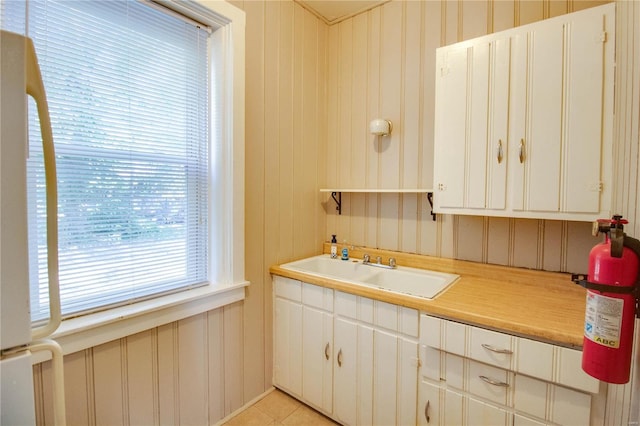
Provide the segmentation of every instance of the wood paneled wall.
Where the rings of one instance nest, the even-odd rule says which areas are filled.
[[[244,305],[244,387],[245,400],[252,398],[272,385],[272,284],[268,269],[271,265],[319,253],[324,239],[324,212],[319,191],[325,176],[327,126],[326,121],[326,92],[328,85],[326,71],[328,26],[294,1],[249,1],[232,2],[247,13],[247,57],[246,196],[245,200],[246,228],[246,278],[251,282]]]

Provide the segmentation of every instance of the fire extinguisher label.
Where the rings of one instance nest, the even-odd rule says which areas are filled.
[[[590,340],[598,344],[612,348],[618,348],[620,344],[621,327],[624,303],[623,299],[609,297],[591,292],[587,291],[585,326],[584,336]]]

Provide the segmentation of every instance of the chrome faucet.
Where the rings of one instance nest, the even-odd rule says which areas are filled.
[[[396,268],[396,262],[395,258],[389,258],[389,264],[387,265],[383,264],[381,256],[376,256],[376,263],[371,263],[369,254],[364,254],[363,257],[363,262],[362,260],[363,265],[367,265],[384,268],[392,269]]]

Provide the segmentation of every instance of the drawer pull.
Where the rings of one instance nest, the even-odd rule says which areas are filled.
[[[485,382],[489,384],[494,386],[505,387],[509,387],[509,384],[505,382],[495,380],[490,378],[486,376],[480,375],[479,378]]]
[[[491,345],[484,343],[480,345],[486,349],[492,352],[501,354],[505,354],[509,355],[513,354],[513,351],[508,349],[501,349],[494,347]]]
[[[522,139],[520,140],[519,153],[519,160],[521,164],[524,163],[525,159],[525,144],[524,139]]]
[[[343,366],[342,365],[342,350],[340,349],[337,356],[337,362],[339,367]]]
[[[430,402],[428,399],[425,405],[425,409],[424,412],[425,418],[428,424],[430,421],[429,411],[430,407]]]
[[[330,346],[328,341],[327,343],[324,350],[325,358],[327,360],[329,360],[329,356],[330,356],[329,352]]]
[[[499,165],[502,161],[503,157],[503,150],[502,141],[503,140],[499,139],[497,147],[497,161]]]

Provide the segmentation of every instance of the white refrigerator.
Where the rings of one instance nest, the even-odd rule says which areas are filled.
[[[0,260],[0,425],[31,425],[36,423],[32,361],[32,352],[47,351],[51,353],[53,378],[53,411],[55,425],[65,424],[64,392],[62,352],[57,342],[46,338],[55,331],[60,323],[60,304],[58,284],[57,221],[57,193],[54,150],[45,92],[33,44],[29,38],[9,32],[0,31]],[[27,100],[29,94],[35,101],[42,135],[47,189],[47,239],[50,317],[45,323],[33,328],[30,313],[26,162],[28,157]]]

